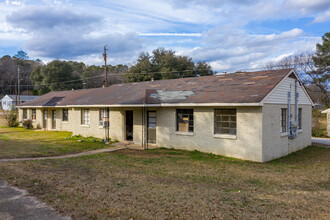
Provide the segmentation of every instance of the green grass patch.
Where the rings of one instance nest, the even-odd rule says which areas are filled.
[[[109,145],[105,145],[101,139],[92,137],[72,136],[72,132],[58,131],[37,131],[21,128],[11,128],[5,127],[0,129],[0,158],[12,158],[29,157],[52,156],[68,154],[74,153],[78,153],[84,151],[92,150],[109,147]]]

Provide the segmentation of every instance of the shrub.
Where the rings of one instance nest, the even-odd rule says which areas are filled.
[[[17,127],[19,124],[18,119],[17,121],[18,117],[18,113],[14,108],[8,113],[3,113],[5,114],[5,118],[7,126],[12,127]]]
[[[28,129],[32,129],[33,128],[32,121],[33,120],[28,119],[26,120],[24,120],[22,124],[24,128]]]
[[[325,114],[321,114],[321,110],[317,109],[313,109],[312,116],[313,116],[312,121],[312,136],[315,137],[327,137],[326,126],[326,118]]]

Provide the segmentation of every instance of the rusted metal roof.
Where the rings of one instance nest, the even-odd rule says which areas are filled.
[[[210,104],[215,103],[258,103],[293,69],[283,69],[281,70],[251,72],[244,72],[221,75],[165,80],[120,84],[112,85],[106,88],[101,88],[65,91],[53,92],[48,93],[35,100],[29,101],[20,106],[64,106],[81,105],[85,106],[90,105],[131,105],[156,104],[191,104],[206,103]]]

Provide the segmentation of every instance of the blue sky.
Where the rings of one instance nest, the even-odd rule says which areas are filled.
[[[292,54],[315,50],[315,44],[321,41],[321,36],[326,32],[330,32],[330,0],[324,0],[213,0],[101,0],[97,1],[45,0],[34,1],[22,0],[0,0],[0,56],[7,55],[14,55],[17,50],[25,50],[32,59],[39,58],[46,62],[53,59],[61,59],[82,61],[90,65],[102,63],[103,45],[109,45],[109,64],[133,64],[140,52],[145,51],[149,52],[158,47],[175,50],[178,55],[187,55],[192,57],[194,61],[207,61],[216,71],[231,71],[247,69],[260,68],[269,61],[275,61]]]

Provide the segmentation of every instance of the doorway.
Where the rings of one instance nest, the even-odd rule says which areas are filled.
[[[52,110],[52,129],[54,129],[55,131],[56,127],[56,110]]]
[[[155,144],[156,142],[156,111],[148,111],[147,114],[147,119],[148,139],[148,143]]]
[[[43,128],[46,129],[47,129],[47,110],[44,110],[43,115]]]
[[[126,111],[126,140],[129,141],[133,141],[133,111]]]

